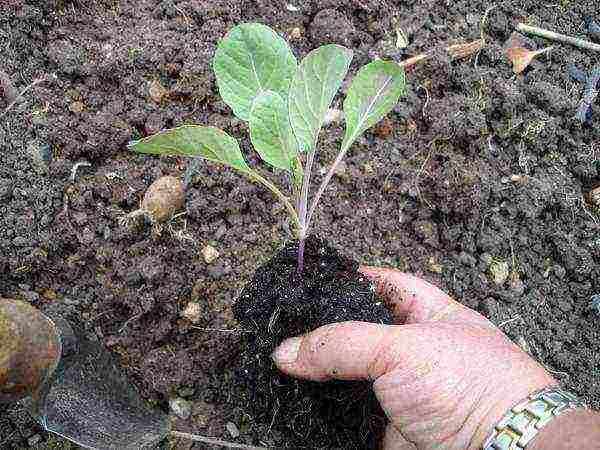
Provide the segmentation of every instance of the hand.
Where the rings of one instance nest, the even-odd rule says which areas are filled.
[[[384,450],[433,449],[480,449],[487,436],[505,412],[533,392],[557,383],[544,369],[504,335],[496,326],[476,312],[458,303],[436,287],[416,277],[389,269],[364,267],[360,270],[375,281],[379,292],[390,306],[399,324],[391,326],[360,322],[345,322],[324,326],[304,336],[287,339],[274,351],[273,358],[280,370],[295,377],[319,381],[331,379],[350,380],[364,379],[373,381],[373,390],[390,421],[383,444]]]

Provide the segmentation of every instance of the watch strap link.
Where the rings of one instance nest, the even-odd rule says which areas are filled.
[[[532,394],[526,399],[509,410],[497,424],[483,446],[483,450],[520,450],[525,449],[528,443],[537,435],[539,431],[555,417],[570,409],[583,408],[587,406],[573,394],[556,386],[552,386]]]

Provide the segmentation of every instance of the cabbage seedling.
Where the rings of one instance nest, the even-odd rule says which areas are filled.
[[[130,149],[141,153],[198,157],[227,165],[268,188],[284,205],[296,226],[298,241],[298,273],[302,273],[304,261],[304,245],[315,210],[337,168],[356,139],[390,112],[406,89],[404,70],[392,61],[376,60],[360,68],[350,85],[343,106],[346,128],[337,156],[314,194],[310,196],[310,183],[317,150],[317,141],[333,99],[347,74],[353,55],[350,49],[334,44],[324,45],[310,52],[299,64],[286,41],[269,27],[256,23],[246,23],[234,27],[219,44],[213,60],[213,65],[220,94],[238,118],[248,122],[251,142],[263,160],[272,167],[287,172],[291,184],[288,194],[247,164],[236,140],[220,129],[211,126],[187,125],[160,132],[152,136],[130,143]]]

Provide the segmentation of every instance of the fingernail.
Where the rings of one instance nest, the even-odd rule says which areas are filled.
[[[273,360],[277,363],[287,364],[295,362],[298,356],[299,351],[302,340],[300,337],[293,337],[286,340],[279,345],[275,350],[272,355]]]

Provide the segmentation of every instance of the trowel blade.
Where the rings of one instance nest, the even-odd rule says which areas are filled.
[[[125,450],[154,449],[169,434],[168,416],[160,411],[148,408],[119,368],[114,357],[98,342],[87,339],[80,333],[75,333],[65,320],[52,318],[61,331],[63,342],[63,354],[53,382],[42,407],[42,417],[35,417],[47,430],[69,440],[82,447],[97,450]]]

